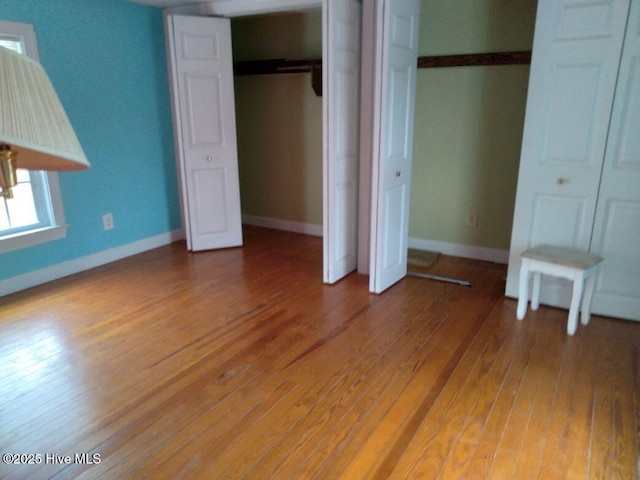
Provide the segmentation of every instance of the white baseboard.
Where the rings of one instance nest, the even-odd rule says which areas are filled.
[[[323,236],[323,229],[322,225],[304,223],[280,219],[242,214],[242,223],[249,225],[275,229],[314,236],[321,237]]]
[[[0,281],[0,297],[6,295],[93,268],[109,263],[184,239],[184,233],[181,229],[169,232],[93,254],[57,264],[38,270]]]
[[[418,238],[410,237],[408,241],[409,248],[421,250],[427,250],[441,253],[445,255],[455,256],[504,264],[508,264],[509,256],[509,250],[504,250],[496,249],[444,242],[429,240]]]

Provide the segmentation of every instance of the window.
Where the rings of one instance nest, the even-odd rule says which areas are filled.
[[[14,198],[8,199],[0,196],[0,253],[18,249],[61,238],[66,237],[66,228],[57,175],[52,172],[29,171],[18,169],[17,174],[18,183],[13,189]],[[37,60],[38,56],[34,30],[31,25],[0,21],[0,46],[29,56]]]

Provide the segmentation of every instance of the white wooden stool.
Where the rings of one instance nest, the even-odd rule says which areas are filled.
[[[525,317],[528,300],[528,290],[529,274],[533,272],[533,286],[531,302],[531,310],[537,310],[539,306],[540,286],[542,274],[565,278],[573,281],[573,290],[567,327],[567,334],[572,335],[576,332],[578,311],[581,310],[581,323],[586,326],[590,319],[590,305],[594,290],[596,269],[599,263],[604,259],[600,256],[592,253],[577,250],[546,245],[541,245],[522,252],[521,256],[522,262],[520,273],[519,296],[517,310],[517,317],[519,321]]]

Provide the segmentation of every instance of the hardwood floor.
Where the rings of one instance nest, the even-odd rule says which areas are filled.
[[[322,285],[322,241],[317,238],[257,228],[246,228],[244,248],[191,254],[179,243],[0,299],[0,451],[4,454],[35,454],[32,465],[0,464],[0,478],[214,479],[515,478],[636,478],[640,324],[594,316],[589,327],[580,326],[574,338],[566,336],[566,311],[543,307],[518,323],[515,315],[516,301],[503,297],[505,266],[442,256],[429,272],[471,280],[472,288],[408,277],[381,296],[368,294],[368,279],[355,273],[333,286]],[[63,455],[71,455],[70,464],[59,463]]]

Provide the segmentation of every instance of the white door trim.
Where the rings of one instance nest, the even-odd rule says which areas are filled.
[[[361,274],[369,274],[370,265],[372,180],[373,133],[374,123],[373,115],[374,93],[375,63],[375,52],[374,47],[376,40],[376,0],[363,1],[362,14],[361,73],[360,128],[360,153],[359,176],[358,221],[358,246],[357,271]]]

